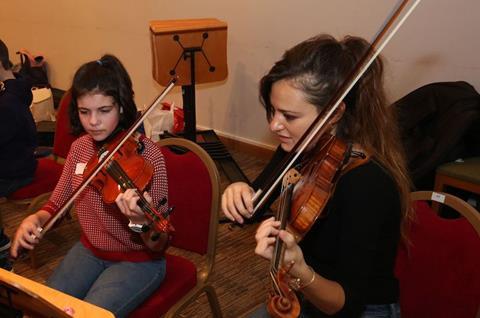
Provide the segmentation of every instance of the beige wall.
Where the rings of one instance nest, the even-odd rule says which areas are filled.
[[[356,34],[371,40],[398,1],[388,0],[297,0],[293,1],[281,0],[188,0],[167,1],[163,0],[88,0],[78,1],[68,0],[30,1],[1,0],[0,23],[0,36],[13,52],[23,47],[35,52],[42,52],[48,58],[51,84],[56,87],[67,89],[77,67],[84,62],[94,59],[107,52],[115,54],[124,62],[132,77],[138,105],[148,104],[162,89],[151,78],[151,59],[148,26],[149,20],[213,17],[226,21],[229,26],[228,50],[229,78],[224,82],[197,86],[197,124],[203,127],[210,127],[221,133],[256,143],[271,145],[275,142],[267,130],[263,112],[257,98],[257,82],[288,47],[315,34],[325,32],[335,35]],[[386,84],[392,101],[424,84],[436,81],[466,80],[480,90],[480,46],[477,33],[480,2],[475,0],[423,0],[415,11],[384,51],[387,64]],[[169,99],[181,104],[180,92],[177,88]],[[14,54],[12,62],[19,62]]]

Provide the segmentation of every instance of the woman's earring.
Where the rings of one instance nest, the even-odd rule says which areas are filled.
[[[123,114],[123,107],[120,107],[119,113],[122,114]]]

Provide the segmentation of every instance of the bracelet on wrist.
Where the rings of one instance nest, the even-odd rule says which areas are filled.
[[[312,267],[310,266],[308,266],[312,276],[311,277],[309,281],[305,283],[299,278],[295,277],[292,278],[289,283],[290,288],[291,288],[296,291],[299,291],[303,289],[312,284],[315,280],[316,274]]]

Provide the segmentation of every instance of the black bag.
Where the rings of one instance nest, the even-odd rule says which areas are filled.
[[[20,55],[21,64],[20,65],[20,69],[18,73],[29,81],[33,87],[50,87],[48,79],[46,67],[46,63],[45,59],[43,55],[34,55],[24,49],[22,49],[16,53]]]
[[[436,168],[443,163],[454,161],[459,158],[465,158],[480,156],[480,96],[473,86],[463,81],[455,82],[436,82],[421,87],[408,94],[392,105],[397,109],[402,140],[406,152],[410,173],[417,190],[429,190],[433,189]]]

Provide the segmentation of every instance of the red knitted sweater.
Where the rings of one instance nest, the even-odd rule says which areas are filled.
[[[132,231],[128,228],[129,219],[122,214],[115,203],[111,204],[104,203],[100,194],[93,186],[88,185],[76,199],[74,205],[82,231],[81,242],[98,257],[106,260],[117,261],[146,261],[161,258],[163,254],[153,252],[146,247],[139,234]],[[49,200],[42,208],[53,215],[57,213],[59,209],[70,197],[73,192],[81,183],[83,179],[83,167],[98,150],[93,140],[88,134],[76,140],[72,145],[66,160],[61,177]],[[148,191],[152,197],[155,207],[162,198],[167,197],[167,175],[163,156],[158,146],[143,135],[140,139],[145,146],[142,156],[154,165],[154,172]],[[163,212],[168,207],[165,203],[159,210]]]

